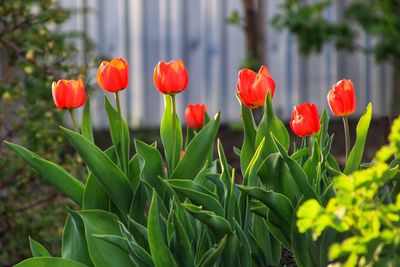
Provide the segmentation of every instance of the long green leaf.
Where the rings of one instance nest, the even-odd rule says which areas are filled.
[[[171,180],[164,180],[167,184],[171,186],[174,190],[185,197],[189,198],[194,204],[204,206],[205,209],[215,212],[218,216],[224,216],[224,212],[223,208],[218,201],[218,197],[214,193],[210,191],[206,188],[200,185],[196,184],[191,180],[169,179]]]
[[[87,265],[78,262],[60,258],[50,257],[38,257],[34,258],[31,258],[23,261],[13,266],[16,267],[87,267]]]
[[[121,124],[120,117],[117,111],[113,107],[105,94],[105,108],[108,116],[110,132],[113,144],[117,152],[118,157],[120,166],[125,173],[129,172],[128,171],[128,166],[130,147],[130,133],[128,125],[122,117],[122,126]]]
[[[170,251],[167,246],[161,227],[160,217],[158,203],[158,197],[156,191],[153,189],[152,199],[149,211],[148,226],[148,235],[150,250],[155,266],[158,267],[170,266],[172,267],[177,265]]]
[[[128,179],[122,170],[102,151],[96,146],[82,136],[74,132],[64,128],[62,128],[66,136],[76,150],[90,169],[96,178],[103,187],[106,192],[107,192],[118,208],[123,216],[124,216],[128,213],[133,195]]]
[[[241,190],[250,196],[260,201],[266,205],[281,221],[282,227],[290,231],[292,223],[292,217],[294,209],[291,203],[288,198],[281,194],[271,191],[267,191],[258,187],[239,186],[240,191]]]
[[[294,160],[288,156],[287,152],[285,149],[279,142],[271,132],[271,134],[274,142],[281,156],[285,162],[288,167],[290,172],[294,179],[298,188],[299,188],[301,193],[304,197],[304,200],[309,200],[307,199],[313,198],[319,200],[319,198],[313,190],[311,186],[308,181],[308,178],[301,166]]]
[[[82,134],[83,136],[93,143],[94,143],[94,139],[93,134],[91,119],[90,105],[90,101],[89,98],[88,98],[85,104],[82,116],[82,124],[81,128]]]
[[[91,259],[95,267],[107,267],[111,266],[128,267],[132,266],[132,263],[127,252],[115,245],[95,237],[94,235],[112,235],[121,236],[118,221],[118,217],[114,214],[99,210],[90,210],[86,211],[78,212],[83,221],[85,230],[85,234]]]
[[[141,178],[143,181],[152,187],[155,188],[160,197],[164,197],[165,188],[161,181],[157,177],[159,176],[165,179],[166,175],[164,169],[164,164],[160,152],[154,147],[143,142],[139,140],[135,139],[134,141],[136,150],[138,154],[142,157],[143,161],[142,163]]]
[[[217,262],[218,262],[220,256],[224,250],[225,247],[227,242],[228,236],[226,235],[220,240],[221,241],[205,253],[201,259],[199,265],[197,266],[201,267],[205,267],[212,266]]]
[[[33,258],[34,257],[42,257],[51,256],[48,250],[41,244],[30,237],[29,238],[30,246]]]
[[[256,134],[257,133],[252,111],[243,105],[239,99],[238,99],[241,105],[241,115],[243,126],[244,133],[243,142],[240,154],[240,164],[242,175],[244,176],[246,170],[252,158],[256,148],[255,146]]]
[[[344,170],[344,174],[349,174],[357,170],[362,160],[364,150],[368,132],[370,124],[372,117],[372,105],[370,102],[360,119],[357,125],[356,130],[356,140],[354,145],[349,155],[349,157]]]
[[[179,119],[177,115],[173,116],[173,109],[172,96],[165,94],[164,97],[165,104],[165,108],[162,120],[160,127],[160,134],[166,157],[167,164],[169,172],[172,173],[176,166],[179,161],[180,154],[182,149],[182,142],[183,142],[181,125]],[[175,120],[175,133],[173,131],[173,120]],[[174,136],[175,135],[175,144],[173,144]]]
[[[214,240],[219,240],[226,234],[233,234],[232,229],[228,221],[224,218],[215,214],[215,213],[208,211],[204,210],[200,207],[190,204],[182,204],[182,205],[191,215],[199,220],[208,226],[211,231],[212,235],[213,233]]]
[[[196,176],[199,171],[203,168],[205,162],[207,161],[208,153],[213,147],[215,138],[218,130],[220,119],[220,113],[218,113],[213,120],[206,124],[203,128],[193,139],[190,143],[181,160],[172,174],[170,178],[173,179],[179,179],[183,178],[193,180]]]
[[[91,261],[86,241],[84,225],[82,220],[78,213],[74,211],[70,211],[65,224],[63,232],[62,241],[62,258],[68,259],[83,263],[89,266],[93,266],[93,263]]]
[[[265,100],[264,111],[264,115],[259,125],[256,136],[256,148],[261,142],[265,137],[265,153],[261,156],[264,160],[269,154],[277,152],[277,148],[272,139],[271,134],[272,132],[282,145],[287,152],[290,144],[290,138],[287,130],[285,126],[281,120],[274,114],[272,104],[272,96],[268,93]]]
[[[44,179],[56,187],[67,196],[80,205],[82,204],[83,193],[84,191],[84,186],[81,182],[71,175],[61,167],[53,163],[42,158],[25,148],[16,144],[5,142],[9,146],[23,158],[29,165],[40,173]]]
[[[283,159],[279,153],[273,153],[268,156],[263,162],[259,168],[257,173],[264,187],[269,189],[275,192],[280,193],[284,195],[289,198],[292,203],[297,203],[298,197],[301,195],[295,181]]]

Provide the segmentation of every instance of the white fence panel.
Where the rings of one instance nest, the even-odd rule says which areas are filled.
[[[190,80],[187,90],[178,97],[178,111],[183,119],[183,114],[186,104],[198,102],[206,103],[211,114],[221,110],[223,122],[227,123],[239,120],[239,107],[235,95],[235,91],[238,68],[244,56],[245,43],[243,31],[224,22],[233,10],[242,10],[241,0],[107,0],[58,0],[67,7],[78,8],[88,7],[89,12],[76,14],[63,28],[86,31],[96,44],[96,53],[110,58],[119,56],[127,58],[130,64],[130,75],[129,88],[122,93],[123,111],[131,126],[153,127],[159,124],[163,109],[163,98],[154,87],[152,79],[154,66],[160,60],[182,59],[187,66]],[[392,72],[389,64],[376,64],[372,56],[357,52],[351,54],[336,51],[332,45],[326,45],[321,53],[306,57],[299,55],[295,37],[287,31],[277,32],[268,25],[266,49],[268,66],[277,86],[274,100],[276,112],[285,119],[289,119],[293,105],[305,101],[316,102],[320,110],[327,108],[326,94],[334,82],[343,78],[351,78],[356,86],[358,105],[356,116],[361,114],[368,102],[372,101],[374,105],[374,115],[387,115],[390,110],[392,83]],[[101,128],[108,124],[103,109],[103,91],[97,90],[91,95],[95,126]],[[333,21],[339,21],[346,1],[337,2],[325,12],[326,18]],[[268,21],[278,11],[283,0],[270,0],[266,6]],[[357,42],[367,47],[377,41],[360,32]],[[95,67],[87,81],[95,83]]]

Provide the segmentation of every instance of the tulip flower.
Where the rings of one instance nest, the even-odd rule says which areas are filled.
[[[123,90],[128,87],[129,71],[129,66],[127,60],[120,58],[115,58],[110,61],[103,61],[100,65],[97,72],[97,81],[100,87],[105,91],[114,93],[120,125],[120,135],[123,136],[123,121],[120,102],[119,97],[119,91]],[[126,157],[122,160],[120,160],[121,166],[124,171],[128,170]],[[125,139],[121,137],[121,147],[125,148]]]
[[[329,92],[327,96],[329,106],[332,112],[336,116],[347,116],[351,114],[355,111],[356,107],[356,99],[353,84],[351,80],[341,80],[335,84]]]
[[[110,61],[103,61],[100,65],[97,72],[97,81],[100,87],[104,90],[108,92],[112,92],[114,93],[118,91],[122,90],[126,88],[128,84],[129,72],[129,68],[128,63],[125,59],[121,58],[115,58]]]
[[[198,130],[202,128],[204,124],[204,116],[206,111],[207,113],[207,109],[205,104],[189,104],[186,109],[185,112],[185,118],[187,126],[191,129]]]
[[[61,80],[52,83],[52,93],[54,102],[57,108],[62,109],[72,109],[80,107],[85,103],[86,99],[86,95],[84,83],[81,79],[76,80]]]
[[[252,70],[246,68],[241,70],[238,74],[237,89],[237,93],[242,103],[248,108],[252,109],[264,106],[266,96],[268,92],[272,95],[270,96],[273,97],[275,89],[275,83],[270,74],[268,70],[265,66],[261,66],[260,70],[257,73]]]
[[[52,83],[52,93],[54,102],[57,108],[62,109],[68,109],[73,125],[75,131],[79,133],[79,128],[74,115],[73,109],[80,107],[86,102],[86,93],[84,84],[81,78],[77,80],[61,80]]]
[[[300,137],[307,137],[312,135],[318,132],[320,128],[320,124],[317,107],[314,103],[303,103],[297,106],[294,106],[292,113],[292,118],[290,122],[290,127],[295,134]]]
[[[173,95],[184,91],[188,84],[189,79],[186,68],[181,59],[176,61],[172,61],[168,62],[162,61],[157,64],[154,69],[154,73],[153,80],[154,84],[158,91],[164,94],[168,94]]]
[[[327,97],[329,106],[332,112],[335,116],[339,116],[343,117],[344,129],[345,135],[346,157],[347,158],[349,154],[350,148],[350,137],[348,121],[348,116],[354,112],[356,108],[356,100],[354,88],[352,81],[344,79],[334,84],[332,88],[328,93]]]

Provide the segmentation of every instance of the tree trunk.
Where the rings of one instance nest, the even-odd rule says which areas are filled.
[[[246,52],[247,56],[256,59],[260,65],[265,64],[266,62],[266,26],[267,22],[265,13],[266,0],[243,0],[244,9],[245,13],[245,21],[246,43]]]

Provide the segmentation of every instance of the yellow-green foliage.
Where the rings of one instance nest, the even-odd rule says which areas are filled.
[[[340,233],[342,241],[330,245],[329,256],[333,262],[344,263],[344,266],[374,266],[378,264],[382,266],[398,266],[400,262],[400,195],[398,195],[398,186],[399,171],[398,158],[400,154],[400,116],[393,124],[388,145],[381,148],[376,154],[375,159],[369,168],[357,171],[349,175],[342,174],[334,178],[333,185],[337,195],[330,199],[325,207],[321,206],[315,199],[308,200],[300,207],[297,213],[298,220],[297,225],[300,232],[312,231],[312,235],[315,240],[321,236],[322,232],[330,228]]]

